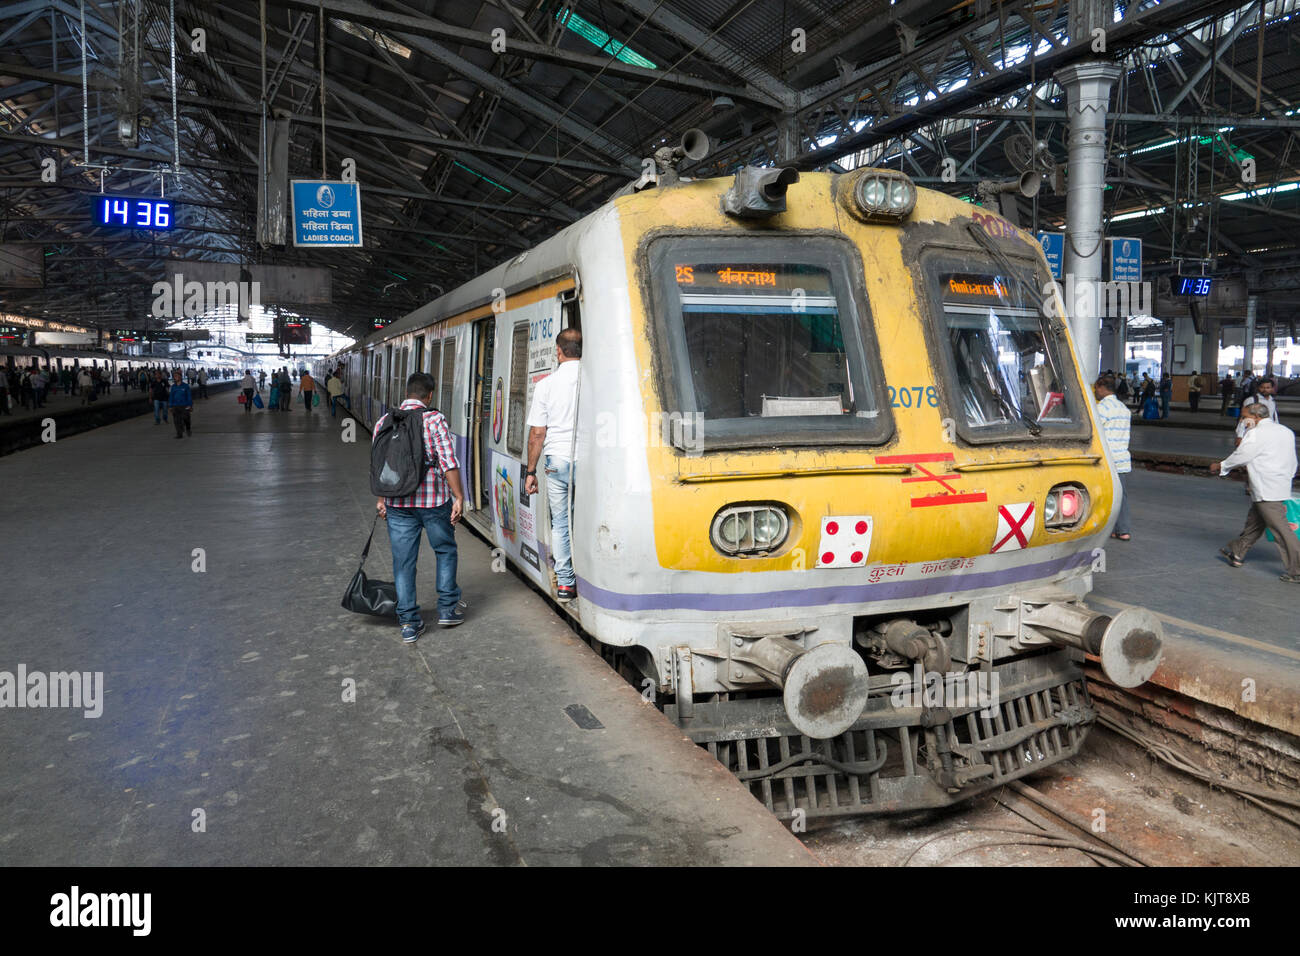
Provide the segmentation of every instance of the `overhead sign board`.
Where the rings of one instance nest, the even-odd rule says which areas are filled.
[[[245,339],[247,344],[257,344],[262,343],[273,344],[277,341],[274,333],[269,333],[249,332],[245,334]]]
[[[184,341],[184,331],[179,329],[156,329],[154,330],[149,330],[146,334],[147,339],[152,342],[179,342]]]
[[[362,247],[361,209],[359,184],[354,182],[307,180],[292,180],[291,186],[295,246],[338,247]]]
[[[1061,232],[1050,232],[1044,231],[1037,233],[1037,237],[1046,258],[1053,278],[1059,280],[1063,277],[1063,262],[1065,242],[1065,234]]]
[[[92,205],[92,219],[96,226],[156,230],[170,230],[173,225],[173,207],[170,200],[156,197],[136,197],[101,194],[94,197]]]
[[[1140,282],[1142,278],[1142,243],[1141,239],[1116,237],[1109,239],[1110,281]]]

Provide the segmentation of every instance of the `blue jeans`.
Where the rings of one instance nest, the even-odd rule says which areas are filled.
[[[155,418],[155,423],[159,423],[161,414],[161,421],[168,421],[168,405],[167,401],[155,399],[153,402]]]
[[[421,532],[425,531],[436,558],[436,571],[439,616],[447,616],[457,609],[461,596],[456,580],[458,553],[450,518],[452,503],[450,499],[437,508],[406,508],[388,507],[387,522],[393,561],[399,623],[404,625],[422,621],[416,593],[416,574]]]
[[[555,571],[558,585],[572,587],[577,585],[572,565],[568,508],[569,487],[571,482],[573,463],[560,457],[547,455],[545,461],[546,484],[551,521],[551,548],[555,564]]]

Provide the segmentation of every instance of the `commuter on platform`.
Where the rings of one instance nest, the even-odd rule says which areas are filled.
[[[36,408],[44,408],[46,388],[49,380],[44,371],[38,367],[34,367],[32,375],[32,387]]]
[[[299,394],[303,397],[305,406],[309,414],[312,410],[314,395],[315,383],[310,373],[305,370],[301,372],[299,383]]]
[[[4,368],[0,368],[0,414],[12,415],[12,411],[10,407],[10,387],[8,371]]]
[[[293,395],[293,384],[287,368],[282,367],[280,374],[280,409],[285,412],[291,411]]]
[[[1111,537],[1123,541],[1131,540],[1129,496],[1124,478],[1132,470],[1129,446],[1132,417],[1131,411],[1115,396],[1112,377],[1104,376],[1094,384],[1094,393],[1097,400],[1097,411],[1103,435],[1116,468],[1121,496],[1119,510]]]
[[[543,455],[552,532],[551,548],[554,558],[558,601],[567,602],[576,598],[576,577],[572,564],[569,519],[569,489],[573,478],[574,446],[582,338],[577,328],[566,328],[559,333],[556,340],[557,369],[536,385],[527,421],[529,427],[527,468],[524,487],[525,493],[532,495],[538,492],[537,466]]]
[[[1162,374],[1158,387],[1160,407],[1161,411],[1160,416],[1163,419],[1169,417],[1169,407],[1172,394],[1172,379],[1170,374],[1166,372]]]
[[[266,373],[264,369],[259,370],[259,387],[265,387],[266,381]]]
[[[173,383],[170,390],[169,399],[170,412],[176,432],[175,438],[179,439],[183,437],[182,430],[186,434],[192,436],[192,427],[191,418],[193,399],[190,385],[182,381],[182,372],[176,368],[173,372]]]
[[[1219,550],[1232,567],[1241,567],[1246,554],[1266,530],[1271,531],[1285,567],[1281,580],[1288,583],[1300,583],[1300,541],[1287,521],[1286,502],[1292,497],[1292,484],[1297,468],[1295,434],[1288,428],[1269,419],[1267,406],[1253,402],[1243,409],[1242,416],[1247,424],[1247,433],[1235,451],[1225,461],[1210,465],[1210,472],[1224,477],[1235,467],[1246,465],[1252,504],[1241,535]]]
[[[343,394],[343,384],[340,378],[336,375],[331,375],[327,380],[326,387],[329,398],[331,415],[332,417],[336,416],[338,402]]]
[[[1231,372],[1228,372],[1220,382],[1222,402],[1220,415],[1224,416],[1228,414],[1228,410],[1233,400],[1236,388],[1236,384]]]
[[[1256,380],[1254,387],[1256,391],[1242,400],[1243,408],[1251,404],[1263,405],[1268,411],[1267,418],[1274,423],[1279,423],[1276,402],[1274,397],[1275,385],[1271,378],[1265,378]],[[1239,446],[1250,428],[1243,413],[1235,431],[1235,445]]]
[[[414,643],[426,628],[417,602],[416,576],[421,534],[426,533],[436,557],[436,575],[440,627],[455,627],[464,621],[460,600],[461,592],[456,580],[458,556],[454,527],[461,517],[463,506],[463,492],[453,440],[444,416],[431,408],[435,384],[427,374],[418,372],[409,377],[401,409],[422,411],[425,452],[430,465],[420,485],[412,495],[400,498],[378,498],[376,508],[387,523],[393,560],[398,616],[403,642]],[[384,414],[376,424],[374,433],[377,438],[390,415]]]
[[[1155,398],[1156,394],[1156,384],[1154,380],[1150,378],[1149,373],[1143,372],[1140,390],[1140,398],[1143,405],[1149,399]]]
[[[1198,410],[1200,397],[1203,386],[1203,382],[1197,370],[1194,370],[1188,382],[1188,392],[1191,411],[1195,414]]]
[[[253,398],[256,391],[257,391],[256,382],[250,370],[247,370],[241,382],[241,388],[245,399],[244,403],[246,414],[250,414],[253,409]]]
[[[156,425],[168,421],[168,404],[170,396],[170,389],[167,383],[159,372],[155,372],[151,387],[151,398],[153,405]]]
[[[199,389],[199,396],[204,399],[208,398],[207,390],[208,376],[206,369],[200,368],[197,374],[197,381]]]
[[[87,368],[83,367],[78,371],[77,383],[81,396],[81,404],[85,405],[95,400],[94,387],[94,383],[93,378]]]

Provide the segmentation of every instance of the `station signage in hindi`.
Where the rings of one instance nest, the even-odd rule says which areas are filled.
[[[293,208],[294,245],[298,247],[362,247],[361,209],[359,184],[354,182],[309,180],[293,180],[290,185]]]

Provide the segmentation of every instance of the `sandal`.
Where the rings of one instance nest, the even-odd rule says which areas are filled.
[[[1127,542],[1131,540],[1131,534],[1126,533],[1124,534],[1117,533],[1113,533],[1109,536],[1112,538]]]

